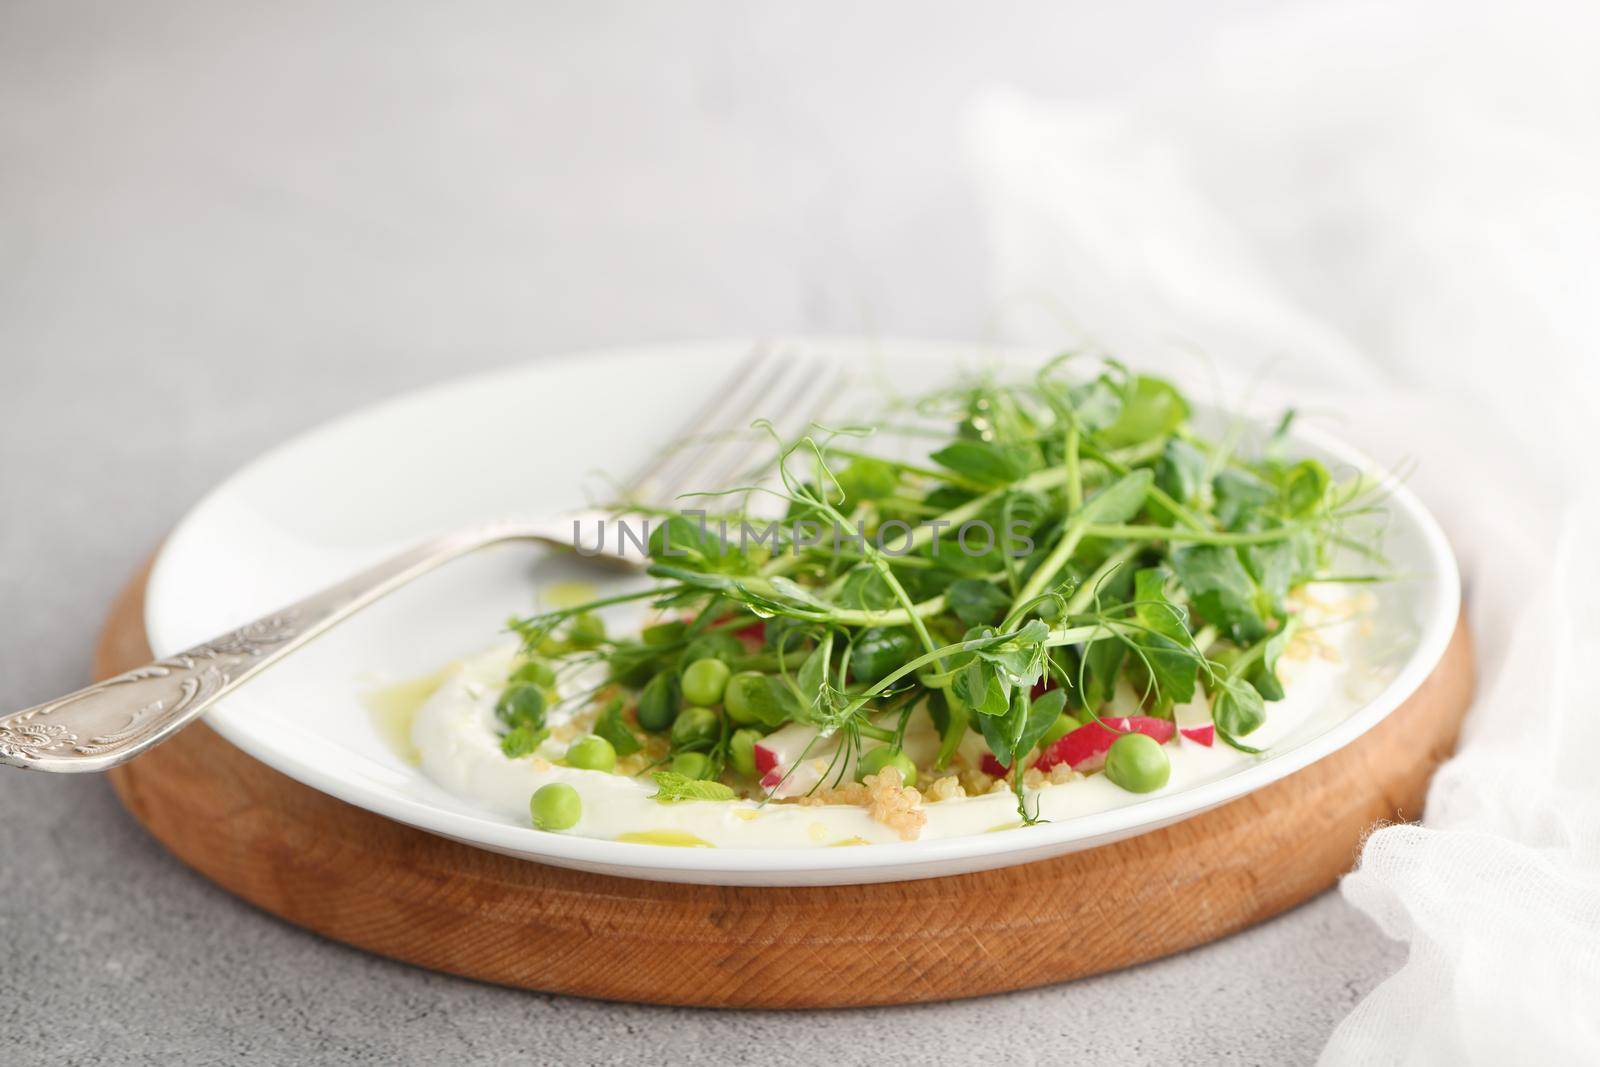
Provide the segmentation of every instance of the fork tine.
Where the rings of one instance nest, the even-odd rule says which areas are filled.
[[[685,491],[725,489],[728,480],[750,453],[751,443],[744,433],[752,420],[777,406],[803,378],[804,367],[774,351],[768,365],[748,385],[727,402],[714,425],[702,427],[696,447],[682,449],[677,463],[660,472],[651,488],[658,502],[666,503]]]
[[[823,415],[838,395],[838,388],[845,376],[844,368],[830,360],[813,357],[796,357],[793,362],[798,380],[792,390],[776,397],[778,410],[770,418],[780,439],[786,442],[797,437]],[[771,459],[751,464],[748,448],[726,450],[722,462],[704,473],[707,485],[721,487],[750,481],[771,466]]]
[[[723,381],[721,385],[681,428],[668,445],[642,467],[623,485],[623,497],[634,499],[659,496],[658,485],[675,483],[678,477],[668,478],[666,474],[683,465],[683,445],[705,432],[707,427],[726,420],[728,412],[739,410],[739,406],[732,403],[772,362],[772,350],[763,344],[754,349]]]

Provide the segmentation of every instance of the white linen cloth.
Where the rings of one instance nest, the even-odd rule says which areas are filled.
[[[1139,365],[1163,364],[1233,403],[1262,409],[1291,399],[1384,462],[1415,464],[1410,482],[1443,520],[1461,561],[1479,657],[1479,690],[1456,756],[1434,778],[1423,823],[1375,831],[1342,887],[1345,898],[1410,947],[1407,961],[1338,1027],[1324,1053],[1325,1063],[1600,1063],[1600,525],[1592,428],[1600,403],[1600,29],[1593,8],[1404,4],[1307,6],[1224,29],[1197,50],[1206,57],[1128,99],[1052,104],[1000,90],[973,106],[970,150],[992,239],[997,331],[1007,340],[1098,346]]]

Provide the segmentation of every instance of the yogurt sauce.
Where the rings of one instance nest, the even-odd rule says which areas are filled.
[[[583,803],[580,821],[568,832],[589,837],[670,844],[744,848],[805,848],[901,841],[893,830],[872,818],[865,807],[736,801],[662,803],[650,798],[657,787],[651,780],[560,766],[551,761],[565,746],[549,741],[537,756],[512,759],[502,755],[494,706],[517,649],[509,644],[456,664],[414,716],[410,739],[423,771],[442,787],[512,821],[527,823],[529,797],[543,785],[563,781],[577,790]],[[1278,664],[1287,699],[1269,705],[1267,723],[1248,739],[1258,748],[1293,734],[1332,703],[1351,707],[1352,695],[1342,691],[1356,625],[1343,622],[1318,630],[1311,654],[1287,655]],[[1156,794],[1135,794],[1122,790],[1099,773],[1030,791],[1044,819],[1061,820],[1138,802],[1149,796],[1174,792],[1223,776],[1258,759],[1217,742],[1209,748],[1179,735],[1167,748],[1172,766],[1170,782]],[[975,834],[1019,825],[1015,795],[1005,792],[922,804],[927,820],[918,840]],[[1337,591],[1323,599],[1318,615],[1349,615],[1329,605],[1346,597]]]

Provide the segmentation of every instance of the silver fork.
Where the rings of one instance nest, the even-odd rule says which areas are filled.
[[[625,566],[640,566],[644,560],[627,538],[617,537],[595,551],[584,528],[614,517],[618,511],[590,508],[545,520],[496,522],[455,531],[427,541],[340,582],[195,647],[104,680],[73,693],[0,718],[0,763],[53,772],[101,771],[130,760],[174,734],[240,686],[380,598],[449,561],[493,544],[522,540],[569,548],[582,544],[581,555]],[[740,365],[685,427],[678,443],[640,470],[623,491],[624,499],[667,506],[682,492],[729,485],[750,468],[751,445],[737,436],[757,415],[768,415],[782,435],[796,435],[826,407],[842,378],[841,369],[782,349],[762,348]]]

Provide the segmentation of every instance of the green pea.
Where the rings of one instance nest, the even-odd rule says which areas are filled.
[[[1047,747],[1073,730],[1077,729],[1080,725],[1079,721],[1066,712],[1062,712],[1041,738],[1039,745],[1043,747]]]
[[[890,765],[900,769],[903,785],[914,786],[918,777],[918,771],[913,761],[901,751],[894,749],[886,744],[866,752],[859,760],[856,773],[857,780],[864,780],[867,776],[877,774]]]
[[[852,647],[850,670],[853,677],[860,682],[875,682],[901,667],[917,653],[918,647],[916,637],[909,629],[873,627],[862,631]]]
[[[717,713],[707,708],[690,706],[683,709],[672,726],[670,737],[674,747],[685,748],[715,740],[720,732],[720,718]]]
[[[597,615],[585,612],[572,618],[567,628],[567,638],[575,648],[590,649],[596,647],[605,639],[606,631],[603,620]]]
[[[542,787],[533,794],[530,801],[530,812],[533,824],[538,830],[557,831],[569,829],[578,822],[582,811],[582,804],[578,793],[572,786],[561,783],[553,783]]]
[[[739,774],[752,778],[757,776],[754,749],[762,736],[759,731],[747,728],[734,731],[729,743],[729,758],[733,767]]]
[[[681,684],[684,699],[693,704],[707,706],[721,703],[726,685],[732,673],[727,664],[718,659],[708,658],[694,661],[683,672]]]
[[[742,671],[732,676],[726,683],[723,694],[724,708],[732,722],[743,725],[753,724],[761,720],[760,702],[769,696],[769,682],[766,675],[755,671]]]
[[[671,770],[692,779],[704,779],[709,777],[711,764],[708,756],[700,752],[683,752],[673,758],[670,764]]]
[[[570,745],[565,756],[566,763],[574,768],[609,772],[614,769],[616,762],[616,753],[612,744],[602,737],[590,735],[581,738]]]
[[[679,699],[676,680],[672,672],[663,670],[650,680],[640,694],[636,715],[641,728],[654,732],[665,732],[672,724],[678,713]]]
[[[1118,737],[1110,746],[1105,765],[1105,774],[1113,783],[1130,792],[1145,793],[1160,789],[1168,782],[1170,775],[1170,761],[1162,745],[1153,738],[1141,733],[1129,733]]]
[[[553,687],[556,682],[556,671],[547,663],[540,660],[529,660],[517,668],[511,675],[509,680],[513,684],[531,684],[546,689]]]
[[[528,684],[515,684],[504,690],[495,705],[496,715],[502,722],[511,727],[526,725],[537,728],[543,725],[547,699],[537,686]]]

